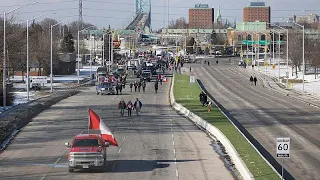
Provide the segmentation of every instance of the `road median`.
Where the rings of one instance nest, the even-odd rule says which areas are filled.
[[[64,99],[74,95],[80,92],[81,91],[75,90],[69,90],[67,91],[60,91],[52,94],[52,95],[38,99],[26,104],[16,107],[15,107],[14,111],[7,112],[5,115],[1,115],[0,128],[0,151],[4,149],[7,145],[8,143],[8,139],[12,138],[13,134],[16,134],[17,131],[22,128],[29,123],[32,119],[33,118],[43,111],[47,109],[51,106],[55,104]]]
[[[231,159],[235,167],[244,179],[263,179],[267,180],[272,179],[280,179],[280,178],[276,171],[267,163],[247,140],[220,110],[220,109],[212,104],[211,110],[209,113],[207,107],[202,107],[199,100],[199,95],[202,90],[197,83],[190,84],[189,80],[189,76],[177,74],[174,78],[172,88],[171,86],[170,99],[172,107],[186,117],[215,137],[223,145]]]

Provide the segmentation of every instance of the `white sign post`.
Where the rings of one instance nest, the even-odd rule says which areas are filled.
[[[283,137],[281,138],[277,138],[277,142],[276,149],[277,149],[276,153],[276,157],[278,158],[282,158],[282,180],[283,178],[283,165],[284,167],[283,159],[286,158],[290,158],[290,138],[288,137]]]
[[[195,76],[190,76],[190,84],[194,84],[195,82]]]

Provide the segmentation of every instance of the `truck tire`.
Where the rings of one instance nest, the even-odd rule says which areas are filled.
[[[99,95],[99,92],[96,92],[97,95]]]
[[[74,169],[69,167],[68,170],[71,174],[72,173],[74,172]]]

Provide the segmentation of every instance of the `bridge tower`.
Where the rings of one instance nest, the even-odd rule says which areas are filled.
[[[151,0],[136,0],[136,6],[135,8],[136,12],[136,16],[138,16],[140,14],[148,14],[148,19],[147,23],[150,29],[151,25]]]

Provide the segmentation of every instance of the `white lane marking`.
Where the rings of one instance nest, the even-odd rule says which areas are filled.
[[[317,148],[316,151],[320,152],[319,148],[318,150]]]
[[[113,172],[116,165],[115,163],[112,168],[112,170]]]
[[[173,150],[175,156],[176,153],[175,148]],[[175,157],[175,159],[176,159],[176,158]]]
[[[120,154],[121,150],[121,148],[119,148],[118,154]]]
[[[179,177],[179,174],[177,168],[176,171],[176,177]]]
[[[175,164],[177,164],[177,160],[175,156],[174,161],[175,159]]]
[[[57,164],[60,160],[61,158],[62,157],[58,158],[54,164]]]
[[[172,138],[174,138],[174,135],[172,133]]]
[[[124,136],[123,141],[125,141],[126,137],[125,138]]]
[[[305,142],[305,140],[299,136],[298,138],[304,142]]]
[[[173,146],[175,146],[175,143],[173,139]]]
[[[44,175],[40,180],[44,180],[44,178],[48,175]]]

